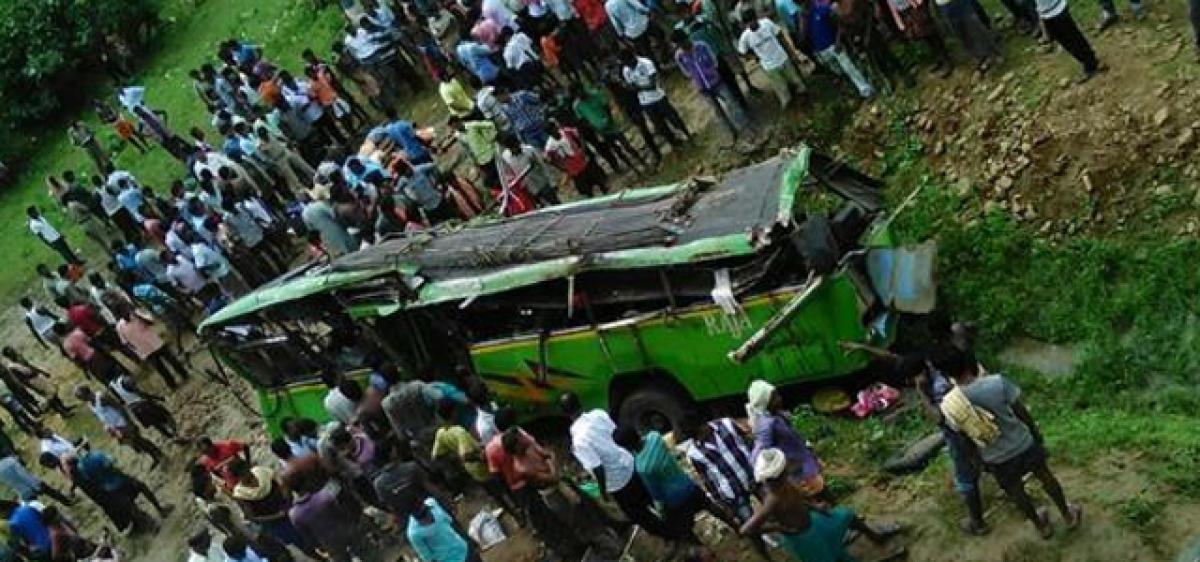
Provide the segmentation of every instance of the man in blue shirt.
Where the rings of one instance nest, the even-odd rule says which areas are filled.
[[[395,143],[406,152],[408,163],[415,165],[432,162],[432,156],[426,143],[417,135],[417,125],[413,122],[398,119],[394,111],[389,108],[385,112],[388,122],[372,130],[368,135],[369,139],[377,143],[389,140]]]
[[[162,504],[152,490],[144,482],[129,475],[116,466],[112,457],[98,450],[91,450],[78,458],[67,461],[68,468],[79,485],[85,482],[104,492],[110,501],[119,505],[130,513],[137,513],[141,511],[135,502],[139,496],[144,496],[163,519],[173,511],[172,506]]]
[[[521,141],[540,150],[544,149],[549,138],[545,116],[545,107],[538,95],[528,90],[523,89],[512,92],[504,90],[498,90],[498,99],[500,103],[500,110],[508,120],[512,129]]]
[[[814,2],[806,8],[805,21],[811,46],[817,59],[836,72],[846,77],[851,81],[862,98],[869,98],[875,94],[872,86],[847,53],[837,45],[838,32],[832,9],[829,4],[819,4]]]
[[[421,562],[476,562],[481,560],[478,553],[471,549],[463,536],[458,533],[452,519],[433,498],[424,498],[412,510],[407,522],[407,539]]]
[[[484,84],[492,84],[496,79],[499,73],[499,68],[493,59],[493,52],[486,46],[476,41],[467,40],[460,43],[456,49],[456,55],[461,63]]]
[[[49,527],[42,521],[42,513],[30,504],[19,504],[15,502],[5,501],[0,506],[0,515],[7,517],[9,529],[30,559],[48,559],[52,551],[52,542]]]

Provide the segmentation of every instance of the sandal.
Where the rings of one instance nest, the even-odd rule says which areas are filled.
[[[905,546],[897,546],[890,548],[874,561],[876,562],[894,562],[906,559],[908,554]]]
[[[1069,511],[1072,513],[1072,518],[1066,521],[1066,527],[1069,529],[1075,529],[1082,523],[1083,511],[1082,507],[1074,504],[1068,504]]]
[[[973,521],[968,517],[961,520],[960,523],[960,527],[964,533],[973,536],[984,536],[990,533],[991,529],[986,523],[977,523]]]
[[[874,526],[873,530],[878,540],[872,542],[882,543],[886,542],[897,535],[901,534],[904,530],[902,526],[896,523],[887,523]]]
[[[1042,538],[1047,540],[1053,537],[1054,531],[1053,525],[1050,518],[1048,509],[1043,507],[1037,509],[1037,514],[1040,522],[1035,524],[1039,533]]]

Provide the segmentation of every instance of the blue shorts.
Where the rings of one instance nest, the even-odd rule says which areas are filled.
[[[968,458],[966,448],[962,440],[967,438],[949,428],[943,427],[942,430],[950,459],[951,459],[955,488],[959,493],[973,493],[977,488],[980,475],[980,468]]]

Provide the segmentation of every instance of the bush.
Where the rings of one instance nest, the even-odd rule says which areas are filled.
[[[0,0],[0,69],[0,99],[6,100],[0,107],[0,119],[14,128],[24,127],[45,118],[64,105],[75,105],[82,101],[79,85],[83,74],[100,66],[106,57],[122,51],[126,54],[143,44],[157,23],[157,0]]]

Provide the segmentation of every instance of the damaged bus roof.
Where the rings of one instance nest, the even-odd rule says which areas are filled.
[[[569,276],[587,270],[638,268],[707,261],[755,253],[762,236],[772,225],[791,225],[798,191],[810,176],[810,165],[819,160],[822,168],[841,166],[803,146],[764,162],[726,173],[719,181],[693,179],[666,186],[622,191],[611,195],[561,205],[510,218],[475,221],[455,228],[391,239],[320,266],[312,266],[291,273],[264,286],[217,311],[202,324],[201,329],[228,324],[255,312],[330,291],[351,290],[375,278],[398,276],[405,282],[408,299],[395,298],[384,304],[376,300],[370,311],[385,315],[397,310],[473,298]],[[871,179],[855,175],[850,182],[829,188],[871,210],[880,206]]]

